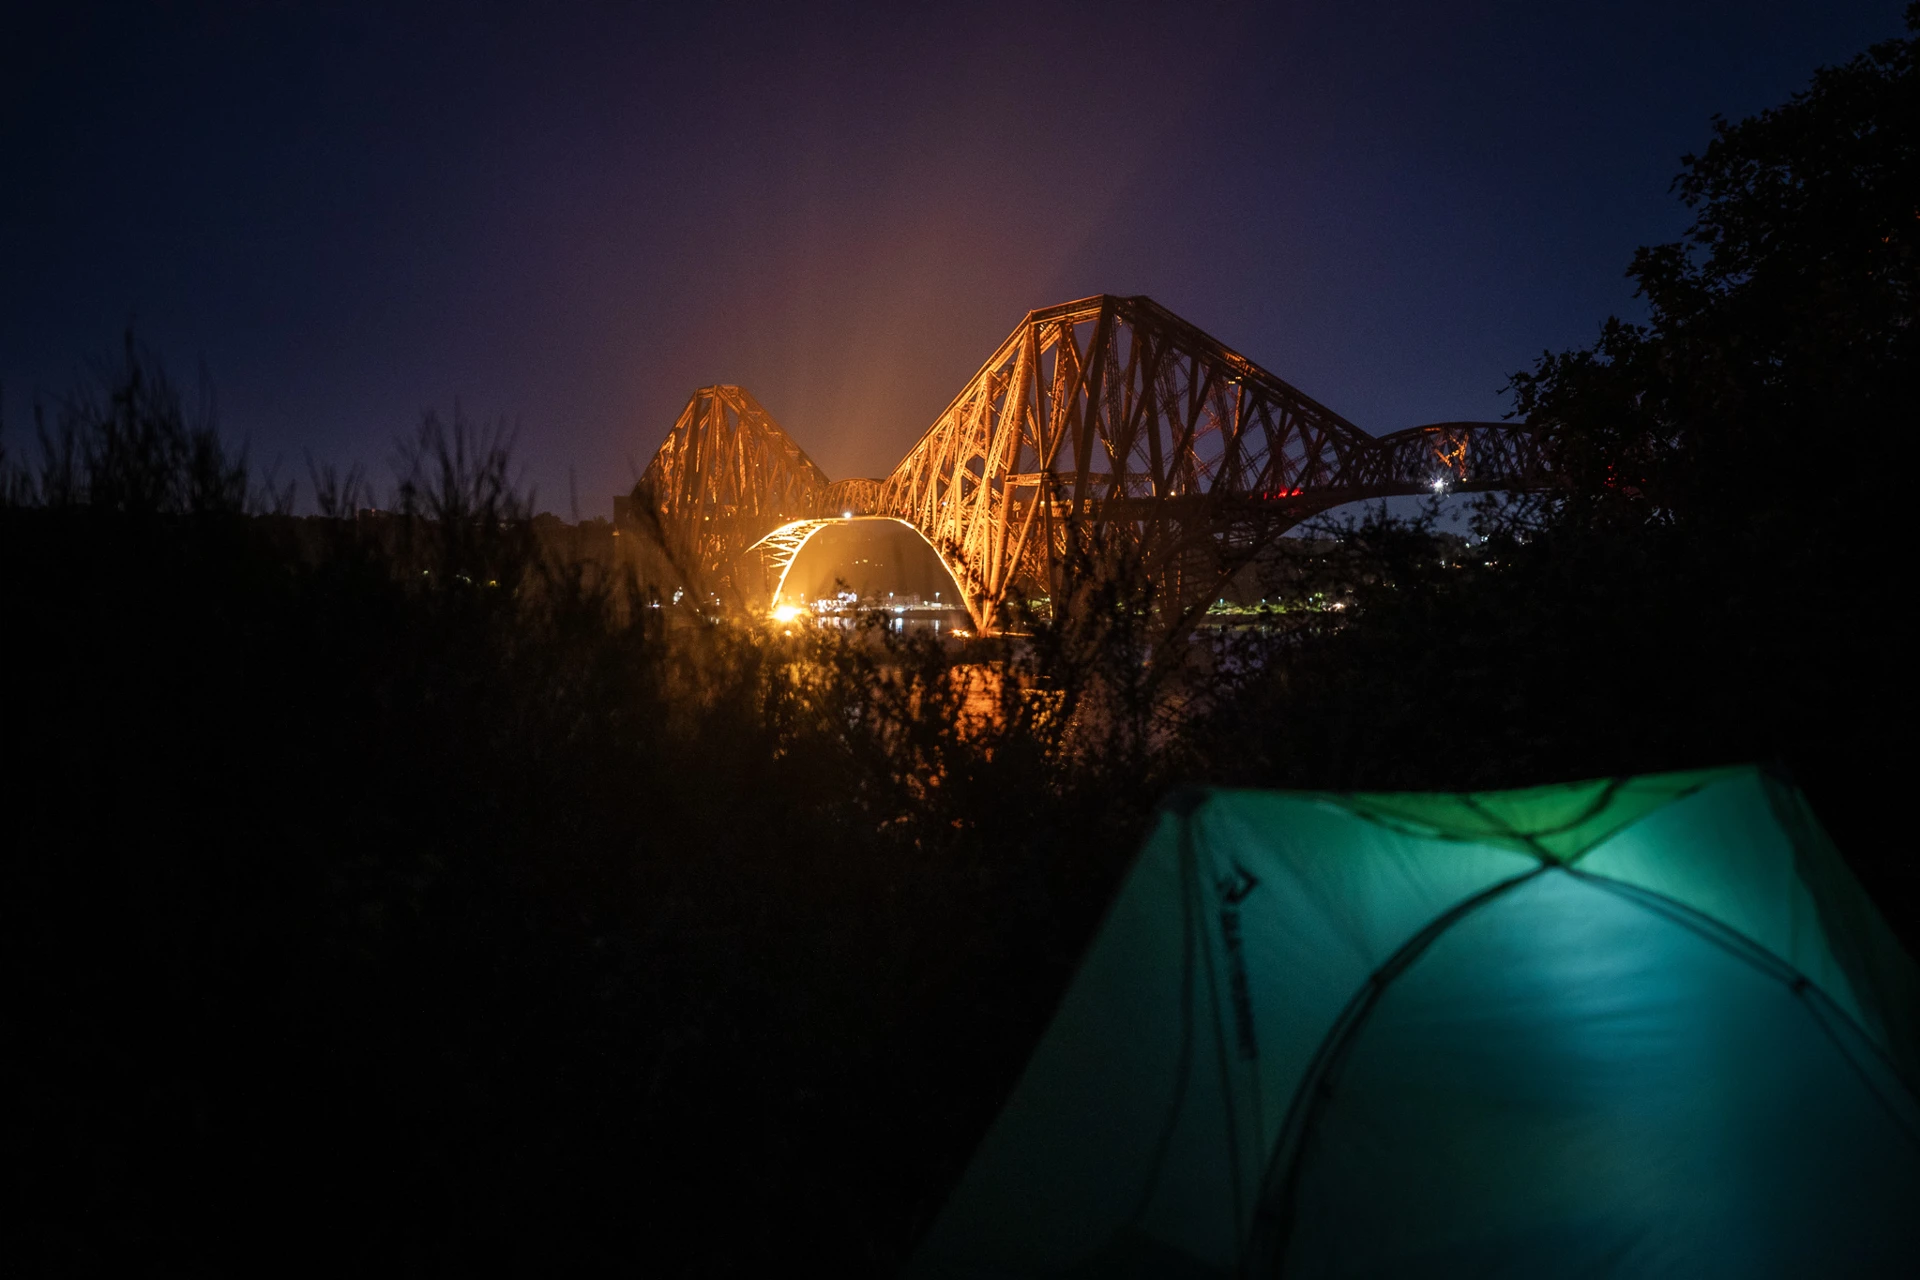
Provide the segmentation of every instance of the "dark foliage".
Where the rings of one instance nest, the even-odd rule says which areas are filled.
[[[294,518],[289,494],[222,444],[205,395],[194,406],[132,348],[39,425],[37,458],[4,465],[0,577],[11,662],[4,714],[7,1085],[17,1102],[7,1256],[46,1273],[318,1267],[407,1272],[748,1271],[814,1257],[848,1274],[896,1269],[1006,1092],[1162,792],[1183,781],[1332,788],[1495,787],[1758,758],[1793,770],[1909,945],[1917,940],[1913,863],[1881,834],[1904,797],[1912,681],[1892,618],[1909,577],[1900,491],[1915,369],[1915,74],[1911,39],[1878,47],[1774,112],[1717,130],[1678,182],[1699,219],[1686,244],[1642,251],[1632,270],[1653,314],[1516,378],[1517,406],[1551,435],[1564,488],[1541,499],[1487,507],[1471,548],[1407,521],[1354,524],[1270,559],[1262,625],[1158,650],[1123,547],[1085,547],[1081,590],[1019,643],[954,648],[869,633],[785,635],[660,605],[629,559],[590,555],[528,514],[501,433],[430,418],[398,458],[395,509],[376,513],[364,474],[310,468],[320,517]]]
[[[1572,519],[1692,523],[1725,536],[1772,518],[1795,526],[1793,535],[1861,544],[1893,527],[1880,505],[1908,478],[1915,366],[1920,354],[1920,72],[1910,38],[1885,42],[1841,67],[1824,69],[1788,103],[1737,123],[1716,120],[1713,140],[1701,155],[1687,157],[1674,186],[1697,218],[1683,242],[1640,249],[1628,271],[1651,310],[1646,326],[1610,320],[1594,348],[1547,356],[1515,381],[1518,411],[1554,429]]]
[[[1547,434],[1561,487],[1550,493],[1481,509],[1476,547],[1447,550],[1388,524],[1350,531],[1346,550],[1372,566],[1354,574],[1350,624],[1303,637],[1265,684],[1228,703],[1209,732],[1239,750],[1210,752],[1224,776],[1267,785],[1379,788],[1500,786],[1753,759],[1788,769],[1803,785],[1908,944],[1920,951],[1920,875],[1903,842],[1915,674],[1898,613],[1911,588],[1910,445],[1920,373],[1920,75],[1911,36],[1824,71],[1787,104],[1738,123],[1716,122],[1712,141],[1675,182],[1697,219],[1685,242],[1641,250],[1629,270],[1652,312],[1645,326],[1609,320],[1593,348],[1546,356],[1514,380],[1517,410]]]
[[[400,457],[397,511],[356,513],[365,483],[315,472],[328,516],[301,519],[248,509],[246,473],[132,348],[92,394],[68,401],[0,519],[13,671],[7,706],[9,1058],[28,1121],[16,1133],[12,1255],[54,1272],[313,1264],[421,1271],[540,1270],[640,1260],[673,1272],[727,1271],[808,1253],[871,1271],[895,1267],[1013,1076],[1160,787],[1149,752],[1067,732],[1090,689],[1064,633],[1021,650],[820,634],[790,638],[659,607],[629,576],[542,545],[511,483],[502,438],[430,418]]]

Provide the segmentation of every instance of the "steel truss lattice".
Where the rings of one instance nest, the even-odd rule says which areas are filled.
[[[641,482],[668,538],[697,551],[702,571],[731,582],[733,563],[748,546],[783,523],[853,514],[894,515],[919,529],[955,573],[977,627],[994,630],[1015,590],[1058,596],[1080,545],[1120,549],[1149,580],[1171,632],[1190,624],[1231,577],[1300,520],[1343,503],[1398,495],[1538,488],[1548,478],[1538,439],[1524,424],[1443,422],[1377,438],[1146,298],[1102,295],[1029,313],[886,479],[830,482],[745,391],[732,386],[697,391]]]
[[[751,573],[736,582],[742,553],[770,530],[791,520],[819,515],[834,486],[800,446],[787,435],[749,392],[739,386],[715,385],[696,390],[635,487],[635,504],[696,590],[739,604],[751,600],[760,586]]]

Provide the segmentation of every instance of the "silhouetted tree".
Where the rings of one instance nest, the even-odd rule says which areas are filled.
[[[1713,139],[1675,181],[1696,219],[1684,242],[1640,250],[1629,271],[1651,308],[1645,325],[1608,320],[1594,347],[1547,356],[1513,381],[1516,409],[1547,435],[1561,486],[1548,494],[1482,508],[1476,546],[1448,548],[1387,524],[1345,533],[1351,609],[1283,654],[1265,685],[1220,712],[1209,731],[1215,776],[1274,785],[1357,787],[1490,787],[1757,758],[1792,770],[1907,939],[1920,943],[1920,877],[1885,837],[1904,817],[1914,670],[1892,619],[1912,585],[1906,500],[1914,387],[1919,387],[1920,79],[1911,35],[1821,72],[1788,103],[1737,123],[1715,121]]]
[[[1822,69],[1790,102],[1736,123],[1715,119],[1713,140],[1700,155],[1686,157],[1675,187],[1696,218],[1683,241],[1638,250],[1629,272],[1651,313],[1644,326],[1610,319],[1592,348],[1549,355],[1513,381],[1517,410],[1550,433],[1570,519],[1701,522],[1718,526],[1785,520],[1803,540],[1841,538],[1861,545],[1861,520],[1881,521],[1889,500],[1911,481],[1913,398],[1920,352],[1920,69],[1912,36],[1886,41],[1839,67]],[[1908,26],[1920,28],[1920,6],[1912,6]]]

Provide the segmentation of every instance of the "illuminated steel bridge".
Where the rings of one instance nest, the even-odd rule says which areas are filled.
[[[820,523],[847,515],[889,515],[917,529],[946,563],[979,630],[992,631],[1014,591],[1058,596],[1088,545],[1119,552],[1155,585],[1158,604],[1174,628],[1188,624],[1215,599],[1229,579],[1298,522],[1342,503],[1401,495],[1540,488],[1548,479],[1538,439],[1524,424],[1445,422],[1375,437],[1146,298],[1101,295],[1029,313],[887,478],[831,481],[743,388],[718,385],[697,390],[635,488],[634,505],[702,589],[749,606],[765,602],[769,567],[784,568]]]

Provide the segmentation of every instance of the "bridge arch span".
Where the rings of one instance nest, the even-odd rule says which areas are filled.
[[[953,566],[913,523],[895,516],[827,516],[789,522],[764,536],[747,550],[758,557],[766,585],[766,607],[770,613],[795,608],[824,597],[840,581],[867,599],[891,594],[903,599],[917,596],[931,606],[965,610],[974,617],[976,603],[968,597]]]

